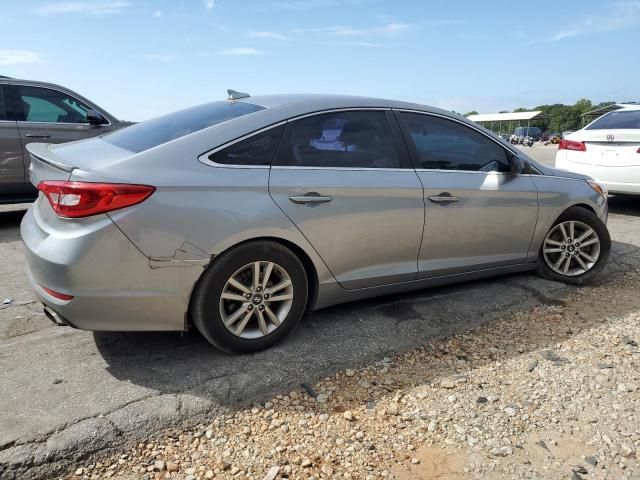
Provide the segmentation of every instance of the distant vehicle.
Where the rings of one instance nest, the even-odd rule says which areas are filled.
[[[561,141],[556,156],[555,166],[561,169],[585,174],[602,182],[611,193],[619,193],[640,194],[640,105],[634,105],[610,112],[595,120],[582,129],[565,136]]]
[[[34,200],[37,195],[37,190],[29,181],[28,174],[30,165],[29,154],[25,148],[30,142],[45,141],[49,143],[63,143],[93,137],[129,125],[129,122],[121,122],[104,110],[75,92],[60,86],[44,82],[20,80],[0,76],[0,204],[28,202]]]
[[[92,139],[65,145],[30,144],[33,167],[31,180],[42,193],[22,219],[21,230],[29,278],[48,315],[55,322],[93,331],[184,330],[193,324],[212,344],[226,351],[249,352],[267,348],[284,338],[305,314],[315,309],[354,300],[510,272],[533,270],[550,279],[581,285],[598,278],[610,252],[610,237],[606,227],[607,201],[599,185],[586,176],[542,166],[476,123],[446,111],[410,103],[370,98],[332,95],[279,95],[255,97],[231,91],[229,100],[209,103],[159,117]]]
[[[542,136],[542,132],[540,128],[536,127],[516,127],[514,131],[514,135],[518,137],[532,137],[535,141],[540,140]]]

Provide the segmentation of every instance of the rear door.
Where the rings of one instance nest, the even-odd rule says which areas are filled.
[[[17,123],[12,113],[12,104],[8,85],[7,81],[0,83],[0,198],[4,196],[13,196],[23,194],[25,187],[24,165],[23,154]]]
[[[412,112],[397,112],[418,175],[424,187],[425,211],[424,236],[419,256],[419,278],[425,278],[518,264],[525,262],[537,219],[538,210],[537,189],[529,174],[509,174],[509,156],[504,147],[483,133],[464,124],[442,116]]]
[[[92,108],[72,95],[63,91],[52,88],[12,82],[12,86],[15,105],[19,115],[17,123],[23,148],[25,178],[28,178],[29,155],[25,148],[31,142],[61,143],[79,140],[96,136],[107,132],[111,124],[107,119],[105,125],[90,125],[87,120],[87,111]]]
[[[395,120],[390,112],[382,110],[346,110],[311,115],[288,123],[271,169],[269,187],[272,198],[305,236],[323,259],[337,280],[344,288],[353,289],[413,280],[417,277],[417,260],[424,222],[424,206],[421,184],[410,163]]]

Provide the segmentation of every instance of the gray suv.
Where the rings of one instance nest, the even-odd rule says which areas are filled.
[[[29,181],[30,156],[26,149],[27,144],[34,142],[63,143],[93,137],[120,128],[129,124],[118,120],[103,109],[76,93],[61,86],[42,82],[21,80],[0,76],[0,204],[26,202],[34,200],[37,195],[37,190]]]

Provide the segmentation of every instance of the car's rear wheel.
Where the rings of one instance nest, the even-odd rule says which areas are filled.
[[[306,272],[300,260],[289,250],[279,243],[270,241],[257,241],[241,245],[221,255],[207,270],[198,283],[192,299],[191,312],[194,323],[203,336],[216,347],[227,352],[246,353],[268,348],[282,339],[292,330],[304,314],[308,293],[308,286]]]
[[[572,207],[563,213],[554,224],[546,235],[540,250],[538,272],[543,276],[549,279],[577,285],[582,285],[592,282],[604,268],[610,252],[611,242],[607,226],[592,212],[582,207]]]

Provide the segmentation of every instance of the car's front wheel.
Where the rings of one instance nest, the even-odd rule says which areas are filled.
[[[238,353],[248,353],[268,348],[282,339],[292,330],[304,314],[308,293],[308,286],[306,272],[300,260],[289,250],[279,243],[270,241],[257,241],[241,245],[217,258],[200,279],[193,296],[191,306],[191,314],[196,327],[209,342],[223,351]]]
[[[541,276],[553,280],[578,285],[582,285],[592,282],[598,275],[604,267],[609,256],[611,245],[610,235],[606,226],[593,212],[581,207],[571,207],[562,214],[554,224],[546,235],[540,250],[538,271]]]

